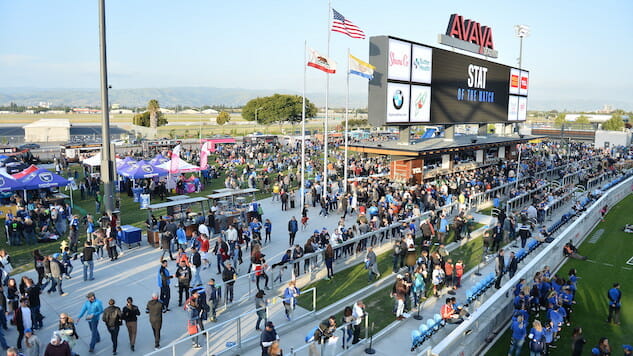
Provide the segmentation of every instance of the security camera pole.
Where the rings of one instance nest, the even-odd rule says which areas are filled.
[[[100,67],[102,118],[102,150],[101,173],[101,179],[103,183],[103,199],[105,211],[110,214],[114,209],[113,172],[113,165],[111,155],[109,117],[109,104],[108,93],[107,70],[106,45],[105,10],[105,0],[99,0],[99,23],[100,45]]]

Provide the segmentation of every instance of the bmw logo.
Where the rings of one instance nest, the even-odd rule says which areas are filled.
[[[148,165],[143,165],[142,168],[144,172],[149,173],[153,172],[153,170],[152,166]]]
[[[39,177],[42,181],[47,183],[52,181],[53,179],[53,178],[52,174],[48,172],[44,172],[44,173],[39,174]]]
[[[392,99],[394,107],[399,110],[400,109],[401,109],[404,103],[404,101],[403,94],[401,90],[396,90],[393,96],[393,99]]]

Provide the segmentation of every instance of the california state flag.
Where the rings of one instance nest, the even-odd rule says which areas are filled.
[[[310,48],[310,57],[307,65],[325,72],[332,74],[336,72],[336,62],[326,57],[321,55],[315,50]]]

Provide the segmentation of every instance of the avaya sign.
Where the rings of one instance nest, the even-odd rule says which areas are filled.
[[[445,35],[440,35],[439,39],[439,43],[464,50],[484,55],[488,57],[497,58],[499,53],[494,49],[494,42],[491,28],[487,26],[483,26],[478,22],[468,19],[465,20],[463,16],[454,13],[450,18]]]

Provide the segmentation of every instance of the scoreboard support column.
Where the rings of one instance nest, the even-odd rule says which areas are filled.
[[[487,129],[488,125],[486,124],[478,124],[478,130],[477,135],[480,136],[486,136],[487,134]]]
[[[454,138],[455,129],[454,125],[445,125],[444,128],[444,138],[449,140],[453,140]]]
[[[409,145],[410,143],[410,126],[399,126],[399,139],[398,144],[403,145]]]

